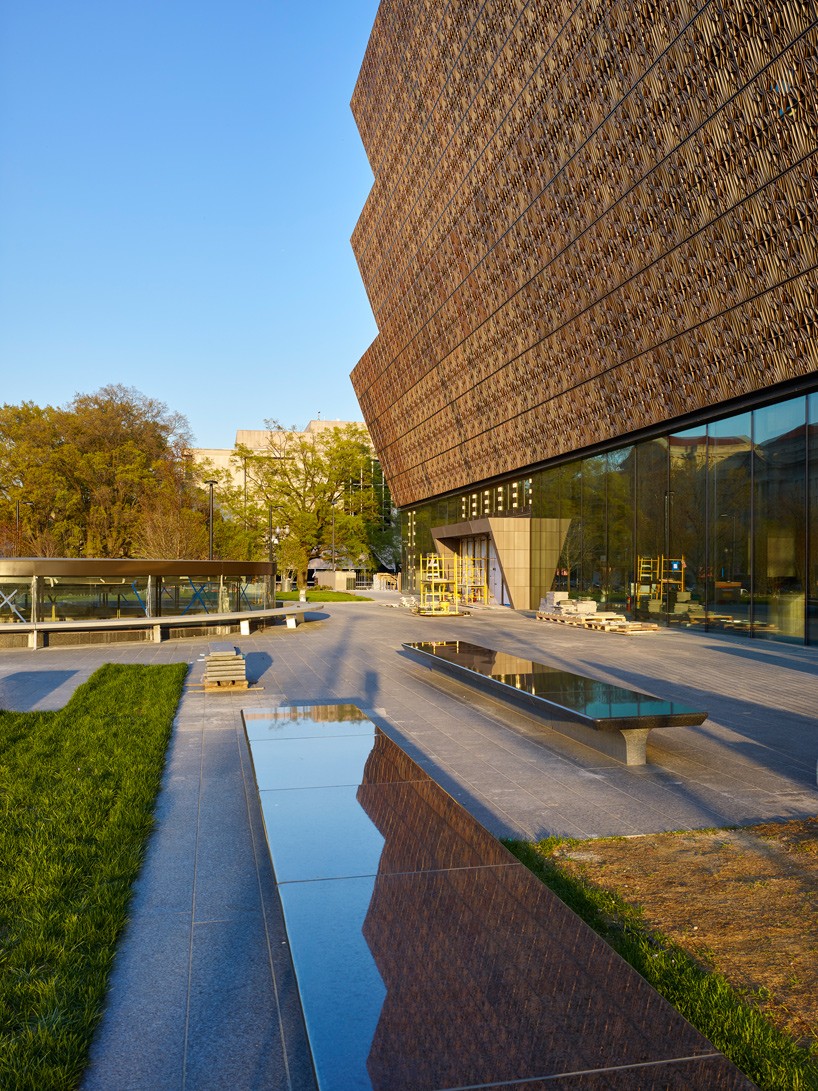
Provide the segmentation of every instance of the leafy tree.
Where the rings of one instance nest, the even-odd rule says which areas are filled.
[[[192,474],[192,465],[185,459],[160,463],[154,472],[157,489],[152,490],[150,497],[140,504],[139,517],[134,534],[135,553],[140,557],[169,559],[202,558],[207,557],[209,544],[207,514],[202,494],[197,491]]]
[[[359,567],[372,561],[372,545],[383,535],[384,522],[382,515],[384,488],[366,429],[352,423],[309,434],[284,429],[276,422],[267,422],[270,433],[266,447],[260,451],[237,445],[233,459],[241,483],[237,485],[233,473],[209,469],[219,480],[219,502],[222,513],[228,517],[219,528],[224,539],[232,541],[235,556],[242,550],[248,559],[268,556],[267,530],[270,523],[282,532],[277,551],[279,569],[295,571],[299,586],[305,586],[310,563],[319,558],[335,561],[341,567]]]
[[[187,421],[161,403],[122,385],[109,385],[92,394],[77,395],[65,408],[39,407],[31,403],[0,408],[0,522],[4,530],[0,543],[6,552],[31,551],[41,555],[131,557],[149,540],[149,523],[156,527],[164,514],[166,523],[183,525],[185,548],[200,541],[193,528],[204,519],[202,493],[183,472],[185,452],[191,442]],[[15,540],[19,521],[20,538],[9,551],[9,527]]]
[[[402,541],[399,515],[395,508],[379,462],[375,462],[373,466],[372,487],[376,499],[377,517],[368,527],[370,548],[377,561],[387,569],[396,573],[401,565],[402,549]]]

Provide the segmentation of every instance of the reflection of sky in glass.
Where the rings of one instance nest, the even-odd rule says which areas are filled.
[[[752,428],[751,414],[746,412],[734,416],[710,423],[708,427],[708,436],[715,438],[737,438],[745,440],[748,446]]]
[[[596,680],[557,668],[553,668],[505,653],[499,653],[462,641],[445,642],[421,642],[405,645],[434,655],[444,660],[593,719],[627,719],[636,717],[676,715],[693,712],[689,707],[661,699],[610,683]],[[494,660],[500,656],[504,667],[513,669],[499,672],[494,669]]]
[[[315,738],[284,738],[277,740],[252,740],[251,750],[259,790],[275,789],[328,787],[334,785],[359,785],[366,761],[372,749],[374,734],[368,736],[359,735]]]
[[[805,428],[805,402],[803,398],[798,398],[753,412],[754,441],[757,446],[762,445],[781,436],[796,430]]]
[[[339,705],[245,711],[244,716],[270,851],[277,880],[315,1065],[322,1091],[372,1087],[365,1065],[382,1011],[386,989],[363,933],[384,844],[382,835],[356,798],[379,731],[356,707]]]
[[[327,787],[266,791],[260,791],[261,805],[276,876],[280,883],[296,881],[376,874],[384,844],[384,838],[357,800],[358,785],[341,785]]]
[[[362,930],[373,895],[375,876],[348,879],[280,884],[279,888],[319,1085],[323,1091],[347,1091],[372,1088],[366,1065],[386,996],[386,989]]]

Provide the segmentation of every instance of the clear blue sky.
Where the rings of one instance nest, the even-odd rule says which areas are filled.
[[[61,404],[110,382],[132,386],[188,416],[198,446],[231,446],[236,427],[259,428],[268,417],[301,427],[312,417],[360,419],[348,374],[377,332],[348,240],[373,179],[348,105],[377,8],[377,0],[126,0],[0,0],[0,403]]]

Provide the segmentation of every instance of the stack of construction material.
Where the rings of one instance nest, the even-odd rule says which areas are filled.
[[[593,600],[570,600],[566,592],[548,592],[542,600],[536,616],[538,620],[549,621],[607,632],[632,632],[658,631],[658,626],[652,623],[630,622],[621,614],[597,610],[599,605]]]
[[[541,600],[539,612],[559,616],[567,616],[573,618],[582,617],[597,613],[597,602],[591,599],[583,600],[579,599],[575,600],[570,599],[567,592],[557,592],[551,591]]]
[[[215,643],[210,645],[210,649],[205,661],[205,671],[203,681],[205,689],[226,688],[248,688],[245,658],[236,647],[228,643]]]
[[[564,615],[584,617],[597,613],[597,604],[595,600],[571,600],[567,599],[557,605],[556,611]]]

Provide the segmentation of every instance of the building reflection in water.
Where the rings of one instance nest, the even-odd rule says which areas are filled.
[[[640,1064],[662,1065],[661,1087],[745,1088],[751,1085],[704,1039],[380,730],[369,724],[371,746],[361,765],[359,784],[266,792],[260,779],[261,797],[320,1085],[324,1091],[357,1087],[409,1091],[538,1078]],[[299,836],[301,857],[309,857],[322,841],[351,853],[344,841],[364,816],[384,840],[373,875],[371,846],[356,869],[353,852],[341,877],[293,881],[278,873],[276,839]],[[289,818],[281,824],[273,815],[274,798],[294,800],[301,795],[304,811],[296,833]],[[616,1088],[642,1088],[644,1071],[636,1069],[632,1083],[616,1074]],[[347,809],[357,809],[359,817],[350,825]],[[333,731],[326,722],[317,732]]]

